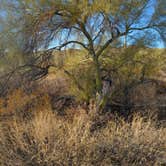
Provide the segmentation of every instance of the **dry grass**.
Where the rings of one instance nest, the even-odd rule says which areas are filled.
[[[43,86],[42,90],[45,92],[40,92],[36,91],[28,94],[20,89],[16,90],[5,99],[1,99],[0,104],[0,129],[0,165],[5,166],[85,166],[115,166],[122,165],[126,166],[149,165],[166,165],[166,128],[162,127],[156,127],[156,123],[148,117],[144,118],[137,115],[133,117],[132,121],[127,122],[120,118],[106,115],[97,115],[95,107],[92,103],[89,107],[89,113],[85,110],[81,108],[73,109],[67,108],[65,116],[58,116],[52,109],[50,100]],[[12,112],[13,117],[5,119],[1,118],[1,114],[7,113],[8,114]],[[25,114],[30,116],[21,116]]]
[[[36,112],[34,118],[27,122],[18,120],[15,116],[8,124],[0,123],[0,165],[15,166],[54,166],[66,166],[70,165],[77,166],[93,166],[128,165],[134,165],[132,166],[141,165],[162,165],[166,164],[166,128],[156,128],[153,122],[149,120],[145,122],[143,118],[136,116],[131,123],[125,122],[121,119],[117,121],[113,120],[108,122],[104,128],[98,129],[91,133],[91,128],[94,122],[94,117],[97,117],[96,113],[92,111],[89,115],[85,113],[85,111],[80,109],[78,114],[75,114],[72,121],[68,121],[58,117],[49,110]]]

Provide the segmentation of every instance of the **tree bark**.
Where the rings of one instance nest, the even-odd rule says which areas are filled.
[[[96,73],[94,74],[96,74],[95,78],[96,82],[96,86],[97,94],[98,92],[101,96],[102,90],[102,86],[101,73],[100,66],[99,62],[98,57],[94,57],[94,62]]]

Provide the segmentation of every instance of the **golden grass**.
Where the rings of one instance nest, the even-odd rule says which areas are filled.
[[[166,128],[156,128],[154,124],[150,119],[147,121],[136,115],[130,123],[126,122],[121,119],[117,121],[113,120],[108,122],[106,126],[100,129],[97,129],[93,132],[91,132],[91,128],[94,123],[94,117],[98,116],[92,109],[91,114],[86,114],[85,111],[80,109],[78,114],[75,115],[72,121],[68,121],[58,117],[49,110],[36,112],[34,117],[29,121],[19,121],[16,117],[7,124],[0,123],[0,165],[15,166],[54,166],[69,166],[92,166],[94,165],[99,166],[122,165],[126,166],[131,165],[135,166],[138,165],[157,165],[166,164]]]
[[[162,165],[166,164],[166,128],[156,126],[156,123],[148,116],[145,118],[135,115],[131,121],[127,122],[122,119],[117,117],[97,114],[95,106],[91,103],[88,111],[81,108],[73,109],[69,108],[65,110],[66,114],[63,116],[59,116],[54,112],[53,112],[48,94],[54,91],[55,94],[64,93],[60,88],[53,89],[46,87],[47,83],[40,91],[37,90],[32,93],[27,93],[21,89],[17,89],[5,98],[0,99],[0,126],[0,166],[71,166],[115,166],[120,165],[127,166],[131,165],[135,166],[140,165],[144,166],[155,165]],[[8,114],[12,112],[13,113],[11,117],[6,119],[1,118],[4,113]],[[50,87],[54,86],[51,83]]]

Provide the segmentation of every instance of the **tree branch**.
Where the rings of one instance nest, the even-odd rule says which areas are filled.
[[[139,27],[132,27],[128,29],[129,31],[136,30],[143,30],[151,28],[160,27],[164,26],[164,24],[151,24],[153,25],[148,25],[143,27],[137,28]]]
[[[64,47],[68,45],[73,43],[74,44],[80,45],[81,46],[87,50],[89,51],[89,50],[84,43],[77,41],[69,41],[67,42],[62,44],[62,45],[51,48],[51,50],[56,49],[60,50]]]
[[[91,53],[92,53],[93,56],[95,56],[95,50],[94,49],[92,37],[90,35],[87,31],[85,27],[84,23],[83,23],[79,21],[77,21],[78,25],[79,25],[81,30],[88,40],[89,42],[90,49],[87,50]]]
[[[123,32],[125,33],[122,33],[118,35],[117,36],[110,39],[106,42],[96,54],[97,57],[99,57],[108,46],[116,39],[127,34],[127,32]]]

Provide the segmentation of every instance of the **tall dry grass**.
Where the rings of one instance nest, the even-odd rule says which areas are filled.
[[[91,129],[95,122],[93,118],[97,116],[94,110],[90,114],[86,114],[85,111],[80,109],[78,114],[76,114],[71,121],[68,121],[55,115],[50,110],[40,111],[36,112],[33,118],[27,122],[28,121],[22,121],[14,117],[10,122],[4,123],[0,123],[0,165],[13,166],[87,166],[106,166],[115,165],[132,166],[142,165],[146,166],[153,165],[162,165],[166,164],[166,128],[156,128],[153,122],[149,119],[148,121],[138,116],[134,117],[131,123],[123,121],[122,119],[109,121],[103,128],[96,128],[92,133]]]

